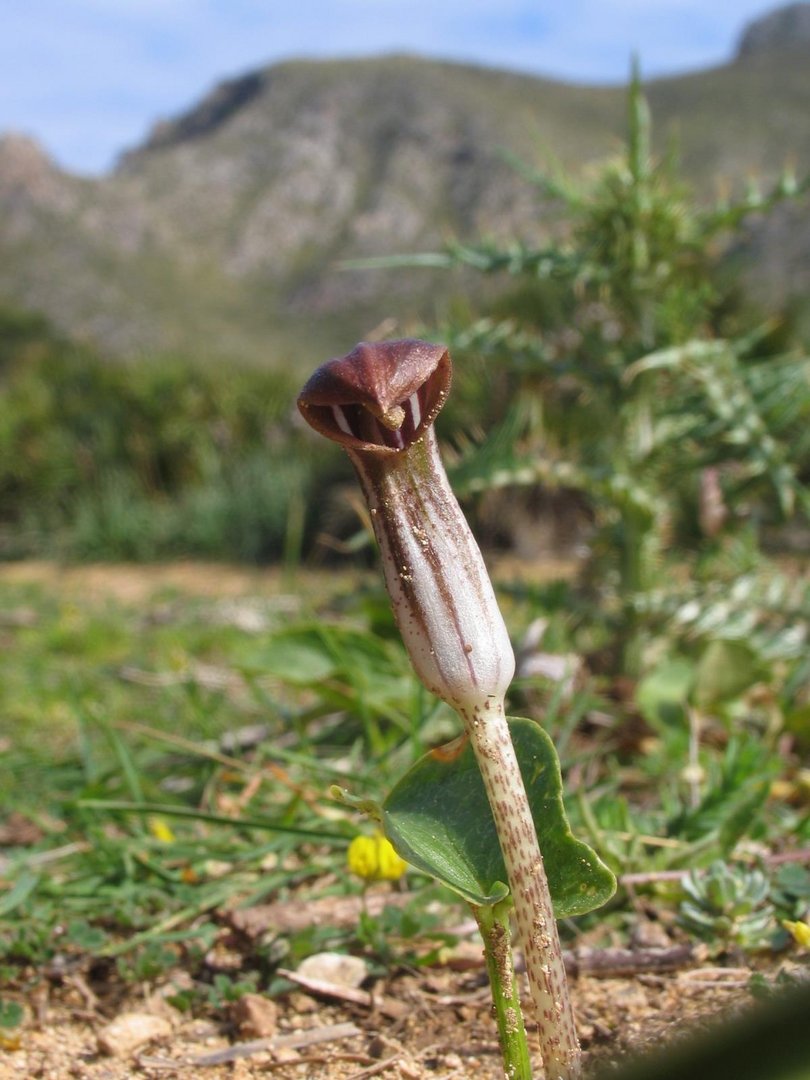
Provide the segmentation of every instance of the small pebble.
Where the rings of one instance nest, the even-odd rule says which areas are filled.
[[[310,995],[299,992],[292,992],[287,995],[287,1000],[291,1009],[295,1014],[299,1016],[304,1014],[316,1012],[319,1008],[318,1003]]]
[[[343,987],[359,988],[368,976],[368,969],[365,961],[360,958],[344,954],[324,952],[307,957],[298,967],[298,972],[302,977],[329,982]]]
[[[166,1017],[145,1013],[130,1012],[122,1014],[105,1026],[97,1035],[97,1043],[100,1052],[109,1056],[125,1057],[130,1055],[137,1049],[148,1042],[171,1035],[172,1025]]]
[[[231,1016],[234,1023],[238,1028],[240,1035],[248,1039],[271,1037],[276,1034],[278,1027],[278,1011],[275,1002],[259,994],[245,994],[231,1007]]]
[[[301,1054],[294,1047],[279,1047],[272,1050],[272,1059],[278,1063],[295,1063],[301,1060]]]
[[[616,991],[613,999],[615,1004],[623,1009],[630,1009],[634,1010],[643,1009],[648,1006],[648,1000],[646,992],[644,988],[637,984],[628,984]]]
[[[208,968],[219,973],[231,973],[241,971],[245,959],[239,951],[226,947],[223,943],[218,943],[205,954],[204,962]]]
[[[652,948],[666,948],[671,946],[672,942],[664,926],[659,921],[650,919],[641,919],[634,926],[631,932],[631,942],[634,947],[647,949]]]

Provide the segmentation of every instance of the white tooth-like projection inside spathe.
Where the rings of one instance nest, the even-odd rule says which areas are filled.
[[[402,413],[402,423],[397,427],[383,425],[373,412],[360,404],[334,405],[328,406],[337,429],[344,434],[352,438],[397,450],[403,450],[416,435],[424,418],[423,406],[418,389],[395,408]]]
[[[354,433],[351,428],[342,407],[335,405],[331,406],[333,415],[339,429],[348,435],[354,437]]]
[[[418,392],[414,392],[407,401],[411,412],[414,431],[418,428],[421,421],[421,411]]]

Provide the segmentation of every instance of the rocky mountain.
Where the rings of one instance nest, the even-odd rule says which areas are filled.
[[[186,114],[157,124],[145,143],[125,154],[111,175],[90,181],[62,173],[31,141],[12,135],[0,140],[0,300],[45,311],[59,327],[123,356],[170,349],[208,357],[240,356],[264,362],[309,364],[325,352],[338,352],[383,320],[430,316],[451,290],[465,284],[429,271],[346,272],[340,262],[360,256],[434,249],[450,237],[536,237],[556,224],[531,187],[504,159],[504,149],[537,166],[553,161],[577,170],[612,153],[624,131],[625,90],[576,86],[514,73],[399,56],[354,61],[290,62],[263,69],[219,85]],[[721,183],[739,190],[753,173],[768,182],[787,160],[810,172],[810,64],[787,29],[799,4],[783,10],[781,30],[763,20],[748,29],[733,62],[711,70],[651,82],[647,88],[661,149],[676,138],[684,167],[699,192],[709,198]],[[810,232],[805,205],[751,232],[772,281],[774,261],[784,268],[782,290],[806,283],[810,267]]]
[[[806,56],[810,47],[810,3],[800,2],[784,6],[752,22],[743,32],[738,47],[738,55],[743,58],[775,51],[794,50],[803,51]]]

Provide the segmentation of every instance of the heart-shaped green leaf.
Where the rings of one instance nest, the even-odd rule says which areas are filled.
[[[508,895],[507,876],[491,810],[471,745],[465,739],[427,754],[400,780],[383,803],[383,829],[398,853],[411,864],[435,877],[475,906],[492,905]],[[553,744],[543,729],[531,720],[510,717],[509,724],[547,872],[555,913],[558,918],[583,914],[606,903],[617,887],[614,876],[587,845],[573,837],[564,811],[559,763]]]

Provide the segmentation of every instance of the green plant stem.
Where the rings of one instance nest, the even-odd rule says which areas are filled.
[[[511,946],[511,932],[509,918],[512,905],[510,899],[494,906],[472,907],[483,939],[486,964],[492,991],[493,1002],[505,1072],[506,1080],[531,1080],[531,1064],[514,968]]]
[[[645,571],[646,554],[652,535],[653,523],[631,508],[625,508],[622,517],[622,543],[620,561],[621,596],[626,599],[621,634],[621,672],[631,677],[639,677],[642,667],[644,640],[639,618],[630,601],[638,594],[643,592],[647,584]]]
[[[544,1065],[546,1080],[576,1080],[581,1074],[581,1055],[568,988],[563,957],[546,874],[528,799],[506,719],[503,704],[492,699],[483,707],[461,714],[473,748],[493,814],[506,867],[517,930],[517,941],[523,952]]]
[[[75,804],[78,808],[94,811],[109,811],[144,816],[153,815],[188,819],[196,821],[227,825],[234,829],[256,829],[301,836],[314,840],[327,840],[348,846],[349,838],[336,831],[325,829],[310,829],[290,825],[283,821],[261,817],[242,817],[238,818],[210,813],[179,804],[137,803],[111,799],[79,799]]]

